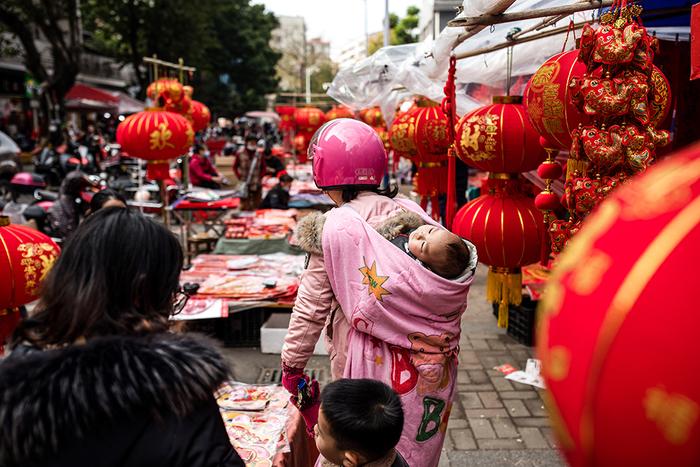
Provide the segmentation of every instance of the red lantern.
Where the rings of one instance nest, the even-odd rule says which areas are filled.
[[[296,134],[294,138],[293,143],[295,149],[298,162],[302,163],[306,163],[308,157],[307,152],[309,143],[313,135],[305,132],[301,132]]]
[[[480,261],[490,266],[487,284],[487,297],[489,301],[499,304],[499,327],[507,327],[508,304],[520,304],[522,295],[521,267],[536,262],[540,256],[540,245],[544,230],[543,215],[535,206],[532,199],[519,192],[517,181],[507,180],[488,180],[488,193],[462,207],[456,215],[453,224],[453,232],[469,240],[476,246]]]
[[[354,118],[354,114],[351,109],[343,105],[333,106],[325,115],[327,121],[328,121],[340,118]]]
[[[572,466],[670,465],[693,466],[700,464],[700,361],[697,357],[697,330],[700,325],[700,315],[695,312],[697,266],[700,262],[700,145],[696,145],[664,161],[615,191],[588,217],[559,258],[540,306],[540,326],[538,330],[538,352],[551,399],[548,406],[560,447]]]
[[[325,123],[326,119],[325,114],[320,109],[313,107],[304,107],[302,108],[296,109],[295,116],[296,125],[299,132],[304,132],[312,134],[322,125]]]
[[[385,121],[382,115],[381,109],[378,107],[372,107],[360,111],[360,120],[361,120],[368,125],[374,127],[386,127]]]
[[[185,92],[182,84],[176,78],[161,78],[148,85],[147,89],[147,96],[154,102],[155,102],[162,98],[162,105],[173,104],[179,103],[185,95]]]
[[[294,119],[296,109],[292,106],[276,106],[275,110],[280,117],[280,122],[279,126],[280,130],[285,131],[293,130],[295,122],[295,117]]]
[[[456,136],[456,147],[458,156],[466,163],[482,170],[498,173],[516,173],[534,170],[546,157],[546,153],[539,143],[539,135],[528,119],[520,97],[513,96],[505,97],[494,97],[494,104],[477,109],[462,117],[457,127]]]
[[[0,310],[22,306],[38,298],[40,286],[59,254],[60,250],[56,244],[47,236],[37,231],[24,226],[10,224],[9,218],[5,216],[0,216],[0,245],[2,245],[0,257]]]
[[[389,129],[388,136],[390,144],[396,155],[412,160],[418,155],[415,143],[415,117],[409,109],[409,111],[397,114],[392,123]]]
[[[207,128],[211,119],[211,116],[209,108],[201,102],[192,99],[191,104],[191,109],[192,127],[195,132],[201,131]]]
[[[130,115],[117,128],[117,141],[128,154],[149,161],[148,170],[148,176],[153,180],[161,180],[167,178],[168,168],[168,160],[180,156],[188,151],[193,142],[194,134],[192,127],[184,116],[171,112],[156,110],[149,110]]]
[[[579,59],[579,50],[574,50],[555,55],[545,62],[532,77],[527,86],[524,93],[524,103],[530,121],[540,135],[546,139],[550,148],[562,150],[569,150],[571,143],[571,131],[578,127],[579,123],[586,123],[588,118],[576,108],[571,99],[569,83],[572,77],[585,75],[587,66]]]

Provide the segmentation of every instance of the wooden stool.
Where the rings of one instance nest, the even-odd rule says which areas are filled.
[[[187,250],[188,262],[195,256],[205,253],[211,253],[214,249],[218,241],[218,238],[206,237],[199,237],[193,236],[188,239],[188,252]]]

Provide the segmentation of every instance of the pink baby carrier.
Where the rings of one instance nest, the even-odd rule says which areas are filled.
[[[445,279],[428,270],[380,235],[353,209],[346,206],[329,211],[325,224],[322,241],[325,264],[333,291],[351,326],[348,342],[348,354],[344,377],[378,379],[391,386],[401,397],[405,414],[404,429],[397,449],[411,466],[430,467],[438,464],[454,395],[462,315],[466,309],[468,293],[472,278],[462,282]],[[427,223],[438,226],[414,202],[396,199],[405,210],[417,212]]]

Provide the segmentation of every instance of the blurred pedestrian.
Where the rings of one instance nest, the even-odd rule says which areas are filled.
[[[254,135],[248,135],[245,140],[245,146],[238,153],[233,165],[233,170],[241,183],[242,181],[244,188],[244,194],[242,206],[243,210],[252,210],[257,209],[261,201],[262,193],[262,177],[265,172],[265,165],[262,150],[258,150],[257,139]]]
[[[285,172],[283,172],[278,175],[278,184],[268,192],[260,206],[263,209],[288,209],[289,199],[290,201],[290,195],[289,190],[294,179]]]
[[[210,156],[203,145],[194,145],[192,155],[189,164],[191,183],[196,186],[214,189],[219,189],[224,180],[211,161]]]

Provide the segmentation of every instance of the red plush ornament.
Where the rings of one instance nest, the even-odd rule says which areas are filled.
[[[511,96],[509,97],[494,97],[494,104],[477,109],[462,117],[456,129],[456,152],[465,163],[485,171],[500,173],[516,173],[534,170],[546,157],[546,152],[539,142],[540,136],[527,117],[527,113],[520,97]]]
[[[588,117],[581,113],[571,101],[569,83],[573,76],[582,76],[586,71],[586,64],[578,59],[578,51],[574,50],[555,55],[548,60],[541,66],[528,83],[524,95],[524,103],[530,121],[540,135],[544,137],[547,143],[542,146],[567,151],[571,145],[571,131],[577,128],[579,124],[587,123]]]
[[[343,105],[333,106],[325,115],[327,121],[333,120],[339,118],[354,118],[354,114],[351,109]]]
[[[153,176],[152,180],[161,180],[167,178],[168,159],[174,158],[186,153],[194,141],[194,132],[192,127],[184,116],[171,112],[156,110],[148,110],[131,115],[118,125],[116,137],[117,141],[125,152],[132,156],[148,160],[149,176]]]
[[[185,97],[184,87],[176,78],[161,78],[148,85],[146,95],[156,104],[160,99],[162,103],[157,105],[165,105],[166,103],[177,104]]]
[[[58,257],[60,250],[51,238],[33,229],[23,226],[10,224],[9,218],[5,216],[0,216],[0,244],[2,253],[0,257],[0,310],[22,306],[38,298],[40,287],[50,269]]]
[[[209,108],[201,102],[195,100],[191,100],[191,111],[192,125],[195,132],[201,131],[207,128],[211,119],[211,114]]]
[[[544,180],[557,180],[561,177],[563,173],[563,169],[561,164],[554,160],[546,160],[537,168],[537,172],[539,177]]]
[[[296,109],[295,114],[295,120],[298,131],[313,134],[319,127],[325,123],[326,117],[324,113],[319,109],[315,107],[309,107],[305,107]]]
[[[546,190],[538,194],[535,198],[535,205],[539,210],[544,211],[552,211],[556,209],[560,206],[559,197],[554,193],[550,191]]]
[[[697,330],[700,325],[700,316],[691,308],[696,301],[696,272],[700,257],[700,145],[696,145],[665,160],[610,195],[587,220],[559,258],[541,303],[537,350],[550,397],[547,405],[559,446],[572,466],[664,465],[684,467],[700,465],[700,361],[697,357]]]

